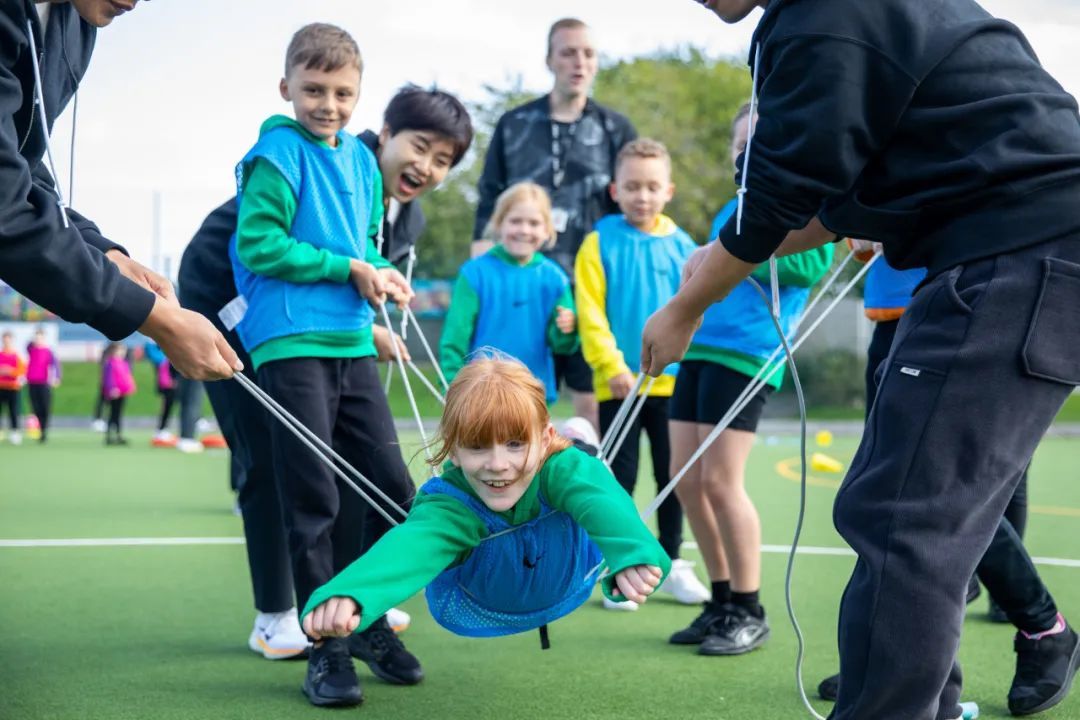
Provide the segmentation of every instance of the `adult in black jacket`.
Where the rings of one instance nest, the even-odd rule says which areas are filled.
[[[293,647],[288,632],[274,633],[287,628],[275,622],[294,608],[294,592],[278,489],[275,483],[270,449],[266,443],[270,422],[277,422],[236,382],[206,383],[207,393],[232,454],[239,481],[239,504],[243,520],[256,609],[259,613],[248,646],[272,659],[304,651],[304,641]],[[367,130],[358,137],[376,154],[383,179],[386,209],[382,231],[382,255],[395,264],[404,264],[426,224],[417,198],[440,183],[462,158],[473,140],[471,122],[465,107],[449,93],[407,86],[391,99],[384,114],[384,127],[379,134]],[[224,328],[217,312],[237,296],[228,247],[237,225],[237,205],[234,197],[223,204],[208,216],[183,254],[178,274],[181,304],[206,316],[222,331],[248,367],[252,367],[235,332]],[[422,676],[418,662],[393,638],[384,622],[350,639],[350,650],[385,680],[402,684],[417,683]],[[356,535],[361,546],[352,555],[358,556],[389,528],[383,518],[369,508]],[[373,329],[380,361],[392,357],[390,334],[377,324]],[[300,630],[292,613],[287,624]],[[404,343],[395,340],[405,353]]]
[[[834,719],[937,720],[959,717],[960,672],[955,662],[964,612],[966,587],[1038,442],[1080,377],[1080,147],[1077,103],[1045,72],[1017,27],[992,17],[973,0],[709,0],[705,4],[727,21],[738,21],[756,6],[767,8],[753,39],[751,61],[761,118],[741,168],[746,187],[740,227],[733,218],[674,299],[651,319],[644,332],[642,366],[654,375],[683,354],[701,313],[768,257],[818,245],[841,235],[881,241],[891,266],[928,268],[930,273],[901,320],[859,450],[837,498],[833,521],[859,557],[842,601],[839,632],[841,679]],[[1016,636],[1018,675],[1046,673],[1055,683],[1023,682],[1010,691],[1009,706],[1016,715],[1037,712],[1062,700],[1080,661],[1078,635],[1061,621],[1035,637]]]
[[[543,253],[560,264],[572,280],[576,255],[584,239],[599,219],[619,210],[609,193],[616,156],[621,148],[638,135],[628,118],[589,99],[599,60],[585,23],[569,17],[555,22],[549,29],[547,63],[554,76],[554,86],[550,94],[510,110],[499,119],[492,135],[478,189],[479,194],[472,251],[474,257],[490,249],[494,243],[484,234],[499,195],[516,182],[531,181],[543,187],[551,194],[554,222],[557,232],[555,244]],[[598,412],[592,385],[592,372],[579,351],[571,356],[556,355],[556,374],[572,391],[576,414],[587,418],[598,427]]]
[[[134,8],[137,0],[73,0],[69,2],[31,2],[27,0],[5,0],[0,7],[0,278],[25,296],[70,321],[87,323],[115,341],[139,330],[155,339],[181,373],[199,379],[230,377],[238,360],[219,332],[198,315],[181,309],[167,280],[130,259],[121,247],[105,238],[94,224],[64,205],[59,190],[44,163],[52,125],[76,91],[92,55],[97,29],[108,25],[115,16]]]

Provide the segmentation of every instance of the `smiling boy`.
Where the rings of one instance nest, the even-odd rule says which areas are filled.
[[[389,298],[406,303],[413,294],[402,276],[376,251],[374,239],[383,221],[382,184],[375,155],[355,137],[344,132],[359,97],[362,64],[357,44],[344,30],[324,23],[301,27],[290,43],[279,94],[294,107],[295,119],[275,115],[263,124],[258,142],[238,166],[238,225],[230,250],[237,288],[248,306],[236,329],[253,362],[260,386],[366,476],[375,479],[394,502],[408,504],[415,490],[399,450],[392,417],[378,377],[372,330],[373,308]],[[366,505],[279,423],[270,425],[270,437],[298,604],[303,606],[311,592],[361,553]],[[316,645],[310,653],[303,693],[318,706],[356,705],[363,697],[346,641],[335,639]],[[422,676],[415,658],[403,656],[414,683]]]

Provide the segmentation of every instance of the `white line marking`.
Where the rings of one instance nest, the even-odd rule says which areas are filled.
[[[131,537],[129,538],[83,538],[61,539],[0,539],[0,548],[59,548],[82,547],[122,547],[141,546],[145,547],[242,545],[246,540],[242,537]],[[801,546],[798,551],[799,555],[833,556],[854,557],[855,553],[848,548]],[[1080,560],[1067,558],[1041,557],[1032,557],[1033,562],[1040,565],[1076,568],[1080,568]],[[763,545],[762,553],[787,555],[790,551],[790,546],[780,545]],[[692,550],[698,550],[697,542],[683,542],[682,548]]]

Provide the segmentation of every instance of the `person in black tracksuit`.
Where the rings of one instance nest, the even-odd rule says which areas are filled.
[[[77,90],[90,61],[98,29],[109,24],[119,12],[116,4],[102,0],[84,0],[78,3],[51,3],[10,0],[0,8],[0,166],[0,279],[25,296],[69,321],[88,324],[112,340],[120,340],[138,330],[156,339],[178,368],[200,378],[229,377],[236,361],[221,335],[202,318],[179,307],[168,281],[128,258],[123,248],[104,237],[95,224],[66,206],[44,160],[52,126]]]
[[[367,131],[358,136],[377,156],[389,207],[384,216],[382,255],[393,263],[404,264],[426,224],[417,198],[440,183],[450,169],[461,160],[472,141],[472,128],[467,111],[456,98],[442,91],[406,86],[387,105],[382,133]],[[231,451],[239,505],[242,514],[256,608],[262,613],[279,613],[295,606],[289,551],[281,511],[280,488],[275,484],[272,452],[266,441],[275,420],[236,382],[215,382],[204,384],[219,425]],[[218,312],[237,296],[228,247],[237,225],[237,203],[231,198],[208,216],[187,247],[179,268],[180,303],[208,317],[226,336],[249,370],[252,366],[235,332],[225,328]],[[378,664],[380,677],[406,685],[422,678],[418,664],[405,651],[373,654],[371,648],[394,648],[393,644],[365,642],[362,634],[349,646],[358,658]],[[367,506],[357,535],[362,546],[357,556],[390,528],[384,519]],[[381,625],[367,631],[371,636],[384,630]]]
[[[834,719],[943,720],[960,717],[961,676],[956,661],[968,584],[1043,433],[1080,379],[1080,327],[1075,314],[1080,302],[1080,127],[1076,102],[1042,67],[1017,27],[994,18],[972,0],[708,0],[709,7],[727,21],[738,21],[758,5],[766,8],[753,40],[751,61],[761,117],[740,173],[747,185],[740,222],[731,220],[675,298],[654,316],[643,334],[643,365],[655,374],[684,351],[700,313],[769,256],[819,245],[841,235],[880,241],[891,265],[900,269],[923,266],[929,273],[899,324],[859,449],[836,499],[833,521],[859,557],[841,603],[839,630],[841,679]],[[1015,639],[1019,667],[1039,666],[1057,677],[1056,690],[1031,685],[1009,708],[1022,715],[1060,702],[1080,659],[1080,640],[1070,627],[1056,624],[1042,636]]]

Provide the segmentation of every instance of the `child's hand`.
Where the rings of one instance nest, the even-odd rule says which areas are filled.
[[[374,305],[379,306],[385,302],[386,296],[385,282],[375,267],[369,263],[353,259],[350,262],[349,281],[353,284],[359,294]]]
[[[408,282],[402,274],[397,270],[393,268],[381,268],[378,272],[383,282],[386,294],[398,305],[407,305],[413,299],[415,295]]]
[[[640,604],[645,602],[648,596],[653,593],[660,582],[662,575],[660,568],[650,565],[638,565],[624,569],[615,575],[615,586],[612,590],[612,594]]]
[[[633,374],[626,372],[611,378],[608,382],[612,395],[614,399],[625,399],[634,388],[635,380]]]
[[[360,624],[361,617],[359,607],[355,601],[348,597],[332,597],[318,606],[304,618],[302,628],[306,634],[316,640],[328,637],[346,637],[354,632]]]
[[[377,352],[377,360],[381,362],[394,361],[396,358],[392,343],[396,344],[404,362],[411,362],[411,357],[402,338],[381,325],[373,324],[372,328],[374,344]]]
[[[576,327],[576,315],[572,310],[562,307],[557,307],[557,311],[555,323],[558,330],[564,334],[570,334],[574,332]]]

